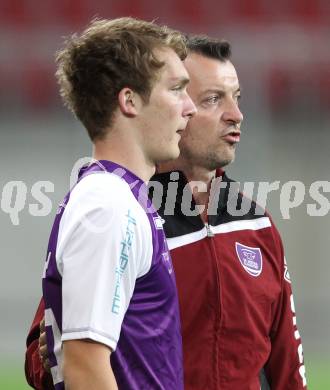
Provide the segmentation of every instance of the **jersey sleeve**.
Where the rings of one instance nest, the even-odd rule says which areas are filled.
[[[54,389],[53,382],[51,375],[45,371],[41,363],[38,350],[40,331],[40,327],[39,325],[44,316],[44,303],[43,299],[41,299],[26,340],[25,367],[25,374],[28,384],[32,387],[37,390],[50,390]]]
[[[271,389],[282,390],[306,390],[307,386],[301,338],[297,326],[297,322],[290,278],[284,254],[283,246],[278,232],[275,227],[273,229],[274,239],[277,249],[282,272],[282,283],[280,301],[279,301],[272,331],[270,335],[271,341],[271,351],[269,359],[265,367],[265,373]]]
[[[62,341],[87,338],[104,344],[115,350],[119,337],[123,319],[134,290],[136,279],[150,270],[152,254],[152,240],[151,229],[146,215],[130,191],[126,183],[120,183],[117,177],[109,183],[100,175],[95,174],[82,180],[82,185],[72,192],[71,197],[61,221],[56,254],[58,270],[62,275]]]

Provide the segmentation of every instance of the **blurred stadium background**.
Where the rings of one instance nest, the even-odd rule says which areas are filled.
[[[0,192],[9,181],[24,181],[28,191],[24,209],[19,214],[19,225],[13,225],[8,214],[0,209],[1,244],[0,323],[0,388],[4,390],[19,390],[28,388],[23,379],[24,344],[26,335],[41,293],[40,279],[48,237],[57,204],[68,189],[71,169],[78,158],[91,155],[91,149],[84,130],[61,105],[54,77],[54,53],[62,44],[62,37],[83,28],[92,17],[136,16],[150,20],[154,19],[187,32],[204,33],[228,39],[233,45],[233,61],[237,68],[243,90],[242,109],[245,115],[243,134],[236,161],[227,173],[241,181],[280,181],[280,186],[290,180],[301,181],[306,187],[306,196],[301,206],[291,210],[290,219],[284,219],[280,211],[280,190],[272,193],[267,204],[282,234],[294,288],[298,323],[303,340],[309,388],[313,390],[330,390],[330,335],[329,278],[330,274],[329,247],[330,215],[315,217],[307,216],[306,204],[313,203],[308,193],[309,185],[316,180],[329,181],[330,146],[330,0],[203,0],[169,0],[160,2],[145,0],[110,1],[106,0],[43,0],[0,0],[0,159],[1,163]],[[52,202],[51,214],[41,217],[32,217],[28,205],[36,202],[31,195],[31,186],[40,179],[54,182],[54,192],[47,194]]]

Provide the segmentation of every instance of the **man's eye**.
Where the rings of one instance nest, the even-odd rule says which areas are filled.
[[[173,87],[172,90],[175,91],[182,91],[183,90],[183,86],[181,85],[180,85]]]
[[[219,100],[219,96],[217,95],[213,95],[215,96],[211,96],[206,99],[205,102],[209,104],[214,104],[218,102]]]

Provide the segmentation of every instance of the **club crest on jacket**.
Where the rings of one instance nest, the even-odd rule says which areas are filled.
[[[262,271],[262,256],[260,248],[253,248],[242,244],[236,241],[235,245],[238,258],[242,266],[247,273],[255,277],[259,276]]]

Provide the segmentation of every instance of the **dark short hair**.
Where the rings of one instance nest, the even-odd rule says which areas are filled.
[[[210,37],[206,35],[192,35],[186,37],[187,41],[186,42],[189,53],[190,52],[196,53],[210,58],[220,60],[221,62],[225,62],[231,58],[231,47],[229,42],[225,40],[222,40]]]
[[[60,87],[60,93],[65,104],[85,126],[92,140],[102,139],[111,123],[114,112],[118,106],[118,94],[122,88],[129,87],[140,95],[144,102],[148,102],[154,83],[157,79],[160,68],[165,64],[156,58],[154,49],[172,48],[183,61],[187,54],[185,38],[181,33],[164,26],[160,26],[154,23],[128,17],[109,20],[94,19],[80,36],[76,34],[66,40],[64,49],[57,53],[56,60],[58,67],[56,74]]]

